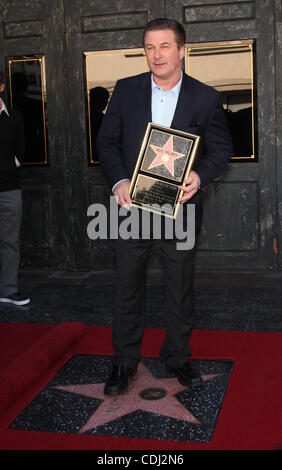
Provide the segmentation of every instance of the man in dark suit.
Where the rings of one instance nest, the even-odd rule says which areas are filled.
[[[201,136],[196,162],[183,187],[183,195],[179,202],[183,204],[195,204],[196,218],[196,233],[200,229],[202,206],[201,189],[218,176],[227,164],[232,154],[232,144],[229,130],[221,103],[221,96],[217,91],[182,73],[182,64],[184,56],[185,32],[182,26],[176,20],[158,19],[148,23],[144,33],[144,47],[149,67],[151,72],[119,80],[116,85],[107,112],[102,124],[98,140],[98,149],[102,167],[120,206],[130,207],[131,201],[129,191],[130,182],[148,122],[152,122],[169,127]],[[104,393],[111,395],[120,393],[127,388],[129,379],[135,375],[141,355],[141,344],[143,332],[143,304],[146,267],[150,251],[154,243],[154,239],[129,239],[125,240],[120,237],[117,241],[116,249],[117,263],[117,283],[116,306],[113,325],[113,344],[115,352],[112,371],[106,382]],[[202,380],[194,370],[188,358],[191,354],[189,338],[193,325],[194,308],[193,295],[193,272],[194,250],[178,250],[176,241],[165,237],[158,242],[163,255],[165,278],[165,295],[166,337],[160,351],[160,358],[181,383],[188,386],[200,385]]]

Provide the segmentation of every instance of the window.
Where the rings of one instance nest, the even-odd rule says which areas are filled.
[[[193,44],[188,44],[185,68],[188,74],[197,79],[213,87],[222,93],[223,103],[227,118],[233,138],[234,146],[234,155],[231,160],[247,161],[256,160],[255,129],[254,88],[254,68],[253,64],[254,60],[254,44],[252,40],[239,41]]]
[[[26,143],[26,149],[23,161],[24,165],[36,164],[39,165],[46,165],[48,161],[47,126],[47,100],[45,70],[45,60],[44,56],[27,56],[23,57],[8,58],[9,93],[10,105],[16,109],[21,113],[24,124]]]
[[[95,142],[103,116],[117,80],[125,77],[142,73],[147,71],[147,63],[143,48],[139,49],[114,50],[95,52],[84,52],[85,59],[86,91],[86,104],[89,150],[89,164],[92,165],[99,163],[99,161],[95,147]]]

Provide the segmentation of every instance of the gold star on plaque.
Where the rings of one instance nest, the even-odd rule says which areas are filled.
[[[151,144],[151,149],[155,152],[156,156],[153,161],[150,165],[148,169],[151,169],[161,165],[165,165],[165,166],[172,176],[174,177],[174,161],[185,156],[185,154],[173,151],[173,135],[168,140],[163,147],[156,146]]]

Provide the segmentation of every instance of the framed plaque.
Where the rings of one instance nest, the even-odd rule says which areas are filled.
[[[130,187],[130,194],[133,206],[172,218],[176,217],[179,206],[178,200],[184,192],[178,187],[183,185],[192,168],[195,158],[200,139],[200,136],[150,123],[148,123],[147,127],[131,182]]]

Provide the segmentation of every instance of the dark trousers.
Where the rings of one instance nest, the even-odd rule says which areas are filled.
[[[141,345],[144,327],[144,307],[146,274],[148,258],[151,250],[154,245],[154,240],[125,240],[119,239],[116,244],[117,281],[116,304],[113,326],[113,344],[115,352],[115,361],[129,367],[137,365],[141,357]],[[189,338],[193,326],[194,312],[193,275],[194,251],[176,250],[176,242],[172,240],[158,240],[158,244],[162,252],[164,263],[164,272],[165,284],[163,288],[164,298],[164,311],[166,327],[166,337],[160,350],[160,359],[169,366],[174,367],[186,360],[191,354]]]

